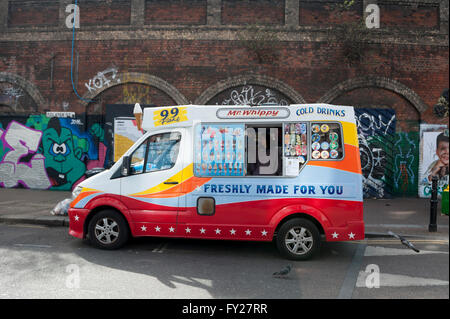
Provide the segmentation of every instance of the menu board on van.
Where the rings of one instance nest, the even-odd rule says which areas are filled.
[[[197,176],[244,176],[245,148],[245,128],[244,124],[207,124],[203,123],[196,126],[195,135],[194,171]]]

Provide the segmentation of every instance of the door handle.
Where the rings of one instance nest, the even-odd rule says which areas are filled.
[[[180,183],[177,181],[165,181],[164,184],[172,184],[175,185]]]

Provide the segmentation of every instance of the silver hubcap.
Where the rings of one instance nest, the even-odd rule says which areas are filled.
[[[301,255],[305,254],[310,251],[313,245],[313,237],[310,231],[302,226],[297,226],[290,229],[287,233],[285,237],[285,242],[286,246],[290,252],[297,255]]]
[[[102,243],[105,244],[109,244],[113,243],[118,239],[119,233],[119,229],[118,224],[112,219],[108,218],[105,218],[98,220],[95,226],[95,235],[97,239],[98,240]]]

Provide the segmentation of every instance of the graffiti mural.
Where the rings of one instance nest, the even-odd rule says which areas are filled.
[[[121,80],[117,75],[118,71],[116,67],[111,67],[107,69],[97,73],[97,75],[92,78],[86,83],[85,82],[85,87],[88,89],[89,93],[95,93],[99,90],[103,89],[103,88],[111,86],[112,84],[116,84],[121,82]]]
[[[107,167],[113,160],[113,131],[110,124],[116,116],[132,116],[133,105],[108,105],[105,118],[101,115],[76,115],[70,112],[49,112],[45,114],[16,116],[10,115],[0,115],[0,187],[18,187],[57,190],[70,190],[84,179],[86,171],[98,167]],[[401,196],[416,196],[419,182],[419,148],[420,132],[396,132],[396,115],[393,109],[367,109],[357,108],[355,112],[357,124],[365,197],[385,198],[392,195]],[[214,103],[235,103],[255,100],[260,94],[276,98],[278,102],[285,97],[274,91],[267,92],[265,87],[254,87],[252,92],[248,85],[222,92],[213,99]],[[234,95],[233,91],[243,95],[239,97]]]
[[[29,188],[46,189],[50,187],[50,183],[46,174],[44,163],[45,157],[37,153],[40,141],[41,143],[42,132],[29,128],[13,120],[4,131],[0,129],[1,142],[0,151],[5,154],[0,162],[0,186],[7,187],[17,187],[19,183],[25,187]]]
[[[291,100],[276,90],[271,88],[266,87],[257,85],[245,85],[243,86],[235,87],[227,90],[217,95],[210,101],[206,104],[227,105],[259,105],[266,104],[287,105],[291,104]]]
[[[397,195],[406,196],[415,196],[418,185],[419,154],[419,132],[401,132],[396,134],[394,143],[393,168],[393,193]]]
[[[391,109],[369,109],[359,108],[355,110],[360,150],[361,163],[363,176],[363,189],[365,197],[383,198],[392,195],[393,175],[393,158],[396,121],[395,111]]]
[[[99,123],[93,123],[87,130],[80,119],[61,117],[50,117],[42,115],[31,115],[23,119],[11,120],[3,130],[3,123],[9,120],[0,118],[0,187],[20,187],[40,189],[69,190],[85,179],[85,171],[97,167],[104,167],[107,149],[104,143],[104,134],[103,125]]]

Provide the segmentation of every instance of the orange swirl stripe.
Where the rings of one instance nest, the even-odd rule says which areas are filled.
[[[76,204],[85,198],[91,195],[98,193],[100,193],[100,191],[86,191],[79,194],[76,199],[71,202],[70,207],[72,208],[76,206]]]
[[[349,144],[345,144],[345,156],[343,160],[339,161],[319,161],[309,160],[308,165],[333,168],[354,173],[361,174],[361,164],[360,160],[359,147],[354,146]]]
[[[211,180],[211,178],[201,178],[192,176],[181,183],[175,186],[165,190],[158,192],[149,194],[139,195],[132,195],[133,197],[150,198],[167,198],[180,196],[180,193],[189,193],[193,191],[198,187],[201,186]]]

